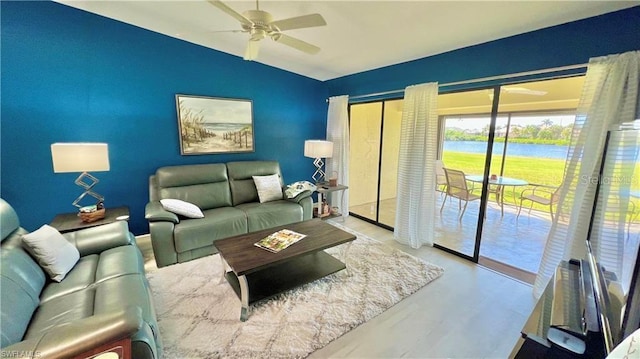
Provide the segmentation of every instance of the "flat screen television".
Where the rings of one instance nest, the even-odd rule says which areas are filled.
[[[606,356],[628,336],[640,327],[640,263],[637,250],[640,246],[640,166],[639,158],[640,146],[640,131],[635,128],[622,128],[607,133],[605,149],[603,154],[593,210],[589,228],[586,261],[589,266],[599,326],[601,331],[604,351]]]

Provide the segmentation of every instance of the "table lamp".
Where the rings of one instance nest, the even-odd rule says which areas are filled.
[[[303,156],[316,159],[313,162],[316,167],[316,171],[314,173],[312,177],[316,182],[322,182],[326,181],[326,176],[323,170],[324,163],[321,158],[331,158],[333,153],[333,143],[329,141],[319,140],[305,140],[304,155]]]
[[[100,181],[87,172],[108,171],[110,170],[108,147],[107,143],[55,143],[51,145],[51,150],[54,173],[82,172],[74,182],[80,187],[84,188],[84,192],[75,199],[72,204],[76,207],[81,208],[80,201],[87,195],[94,197],[99,203],[104,201],[105,198],[91,189]]]

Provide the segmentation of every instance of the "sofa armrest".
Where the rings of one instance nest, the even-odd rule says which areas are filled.
[[[313,191],[308,190],[303,192],[302,192],[295,197],[291,198],[286,198],[285,196],[285,199],[292,202],[299,203],[302,199],[310,197],[313,193]]]
[[[176,214],[165,210],[162,205],[159,201],[154,201],[148,203],[145,208],[145,217],[149,222],[162,221],[169,221],[176,224],[179,223],[179,219]]]
[[[100,253],[108,249],[126,245],[131,245],[135,244],[135,239],[129,231],[128,222],[124,221],[116,221],[116,222],[62,234],[66,239],[76,246],[81,256]]]
[[[0,351],[2,357],[13,357],[11,353],[19,353],[26,355],[23,357],[44,358],[69,358],[82,354],[100,346],[106,344],[132,336],[139,331],[143,324],[141,308],[136,307],[128,307],[118,311],[88,317],[55,327],[38,336],[7,346]]]

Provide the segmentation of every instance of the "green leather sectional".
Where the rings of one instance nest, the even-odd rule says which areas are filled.
[[[224,163],[160,167],[149,179],[150,202],[146,205],[146,218],[149,222],[151,239],[157,266],[161,267],[217,253],[212,242],[220,239],[310,219],[313,213],[311,191],[304,192],[293,198],[260,203],[253,176],[278,175],[284,188],[279,162],[273,161],[241,161]],[[203,212],[204,218],[188,219],[167,211],[163,209],[160,200],[169,198],[183,200],[197,205]]]
[[[162,357],[162,346],[150,289],[145,274],[143,257],[125,221],[118,222],[63,234],[79,251],[80,259],[61,282],[53,282],[22,245],[22,235],[28,232],[20,226],[19,219],[13,208],[5,201],[0,198],[0,225],[1,241],[0,264],[0,301],[1,357],[70,358],[105,344],[131,337],[132,358],[153,359]]]

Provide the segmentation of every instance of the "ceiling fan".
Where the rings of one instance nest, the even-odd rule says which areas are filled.
[[[234,32],[245,32],[250,34],[250,38],[247,45],[244,56],[244,60],[255,60],[258,56],[260,45],[260,41],[267,37],[277,42],[309,54],[315,54],[321,51],[319,47],[293,37],[283,34],[282,31],[312,27],[325,26],[326,22],[320,14],[312,14],[274,21],[272,15],[265,11],[260,10],[258,0],[256,0],[256,9],[246,11],[241,14],[237,12],[219,0],[208,0],[208,2],[233,17],[241,23],[242,30],[231,30]]]

